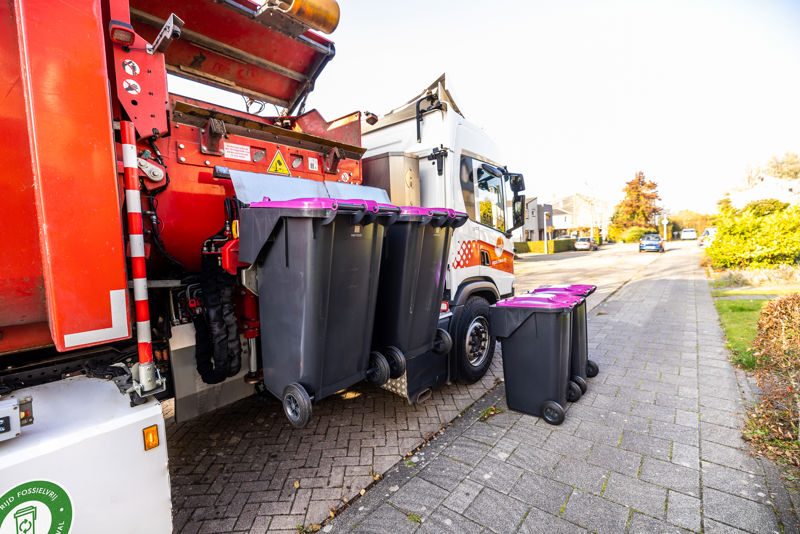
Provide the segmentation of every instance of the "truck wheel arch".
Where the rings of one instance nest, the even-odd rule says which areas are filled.
[[[492,305],[502,298],[496,286],[491,280],[484,278],[478,277],[464,280],[459,287],[452,302],[452,306],[463,306],[472,296],[480,296],[487,300]]]

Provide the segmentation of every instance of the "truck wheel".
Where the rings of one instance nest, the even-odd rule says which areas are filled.
[[[282,401],[284,412],[286,416],[292,425],[297,428],[302,428],[306,426],[310,420],[312,413],[312,406],[310,398],[303,386],[297,383],[291,383],[284,389]]]
[[[391,372],[390,364],[385,356],[379,352],[373,351],[370,355],[370,367],[367,371],[366,376],[367,380],[372,384],[379,387],[385,384],[389,380]]]
[[[588,360],[587,365],[587,376],[591,378],[596,376],[599,372],[599,368],[598,364],[594,361],[592,360]]]
[[[467,302],[458,320],[454,345],[457,375],[460,382],[470,384],[475,382],[484,376],[492,361],[495,348],[495,338],[490,336],[488,319],[490,306],[487,300],[481,297],[472,297]]]
[[[395,379],[399,378],[406,372],[406,359],[401,350],[393,346],[387,346],[384,352],[390,368],[390,372],[389,374],[390,378]]]

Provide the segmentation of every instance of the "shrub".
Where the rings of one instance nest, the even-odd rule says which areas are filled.
[[[756,374],[757,383],[764,392],[758,404],[750,413],[749,431],[745,435],[763,450],[786,460],[796,466],[800,466],[800,442],[798,436],[800,409],[800,293],[793,293],[768,302],[763,308],[758,323],[758,333],[753,345],[759,369]]]
[[[741,211],[731,210],[723,212],[716,217],[717,233],[713,242],[706,250],[715,268],[741,268],[764,267],[783,264],[794,265],[800,258],[800,206],[785,207],[785,204],[775,201],[761,201],[750,204]]]
[[[644,234],[651,233],[659,233],[654,227],[647,227],[635,226],[625,230],[620,236],[620,240],[627,243],[637,242]]]

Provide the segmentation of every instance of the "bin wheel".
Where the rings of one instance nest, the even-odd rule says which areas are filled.
[[[588,360],[587,365],[587,376],[591,378],[592,378],[598,375],[599,371],[599,367],[597,363],[592,360]]]
[[[586,381],[580,376],[576,375],[572,376],[570,380],[575,383],[579,386],[582,394],[585,394],[587,390],[587,385]]]
[[[312,405],[310,397],[303,386],[297,383],[292,383],[285,388],[283,393],[282,402],[285,415],[293,426],[297,428],[302,428],[306,426],[310,420],[312,413]]]
[[[541,407],[541,412],[543,417],[546,422],[552,425],[560,425],[564,420],[564,409],[560,404],[554,401],[545,401]]]
[[[453,345],[453,340],[451,336],[448,331],[442,328],[438,328],[435,337],[433,349],[437,354],[444,355],[448,354],[451,350]]]
[[[489,334],[489,316],[490,304],[485,298],[475,296],[469,299],[466,303],[458,320],[454,342],[455,362],[459,381],[468,384],[472,384],[484,376],[492,362],[494,354],[496,339]]]
[[[568,382],[567,393],[567,400],[570,402],[577,402],[581,398],[582,394],[581,388],[578,384],[571,380]]]
[[[401,350],[393,346],[388,346],[385,350],[385,357],[387,358],[390,370],[389,376],[393,379],[400,378],[406,371],[406,359]]]
[[[370,367],[367,371],[366,376],[367,380],[372,384],[376,386],[383,386],[389,379],[391,374],[391,370],[389,362],[385,356],[379,352],[373,351],[370,355]]]

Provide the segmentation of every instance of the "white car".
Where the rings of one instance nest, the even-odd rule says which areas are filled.
[[[696,240],[697,238],[697,234],[695,229],[691,228],[686,228],[688,229],[683,229],[681,232],[681,240]]]
[[[597,250],[597,243],[593,238],[589,237],[577,237],[573,245],[575,250]]]

